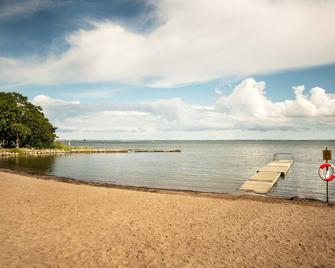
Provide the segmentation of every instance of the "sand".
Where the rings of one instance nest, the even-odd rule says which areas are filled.
[[[201,267],[335,267],[335,207],[316,202],[223,196],[218,198],[198,196],[193,194],[155,193],[66,183],[50,180],[44,180],[26,176],[0,172],[0,267]]]

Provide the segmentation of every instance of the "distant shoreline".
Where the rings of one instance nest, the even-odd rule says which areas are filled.
[[[47,155],[58,154],[81,153],[140,153],[144,152],[149,153],[177,153],[181,152],[181,149],[170,148],[164,149],[148,149],[142,148],[140,149],[134,148],[91,148],[70,147],[69,149],[40,149],[20,148],[0,149],[0,156],[24,155]]]
[[[82,143],[89,142],[141,142],[156,141],[160,142],[164,141],[169,142],[188,142],[201,141],[199,142],[211,141],[215,142],[216,141],[266,141],[320,141],[330,141],[334,143],[335,139],[185,139],[141,139],[139,140],[135,139],[131,140],[127,139],[121,140],[123,139],[110,139],[112,140],[106,139],[85,139],[87,140],[79,139],[61,139],[57,141],[64,142],[72,141],[77,142],[84,142]]]

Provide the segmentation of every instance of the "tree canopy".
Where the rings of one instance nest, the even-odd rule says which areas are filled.
[[[29,102],[27,98],[18,93],[10,93],[0,92],[0,145],[7,148],[12,147],[24,147],[47,148],[51,147],[56,137],[55,130],[56,130],[42,112],[42,108]]]

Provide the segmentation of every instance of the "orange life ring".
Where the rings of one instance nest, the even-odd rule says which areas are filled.
[[[323,163],[325,164],[320,165],[318,173],[321,179],[325,181],[333,181],[331,180],[335,179],[335,168],[332,164],[328,163]],[[329,176],[327,171],[326,175],[324,175],[323,171],[325,168],[329,168],[326,170],[331,170],[331,174]]]

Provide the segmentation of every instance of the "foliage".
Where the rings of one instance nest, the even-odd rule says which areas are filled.
[[[10,93],[0,92],[0,142],[3,147],[16,147],[20,146],[24,147],[47,148],[51,147],[56,137],[55,132],[56,128],[53,127],[49,121],[44,115],[41,107],[34,105],[28,101],[27,97],[17,93]]]
[[[12,123],[10,126],[10,132],[14,134],[13,135],[15,138],[15,143],[17,148],[19,148],[20,144],[20,142],[26,138],[27,136],[31,134],[31,132],[30,128],[23,124],[19,123]]]
[[[61,150],[69,151],[71,148],[71,147],[59,141],[56,141],[52,144],[51,148]]]

